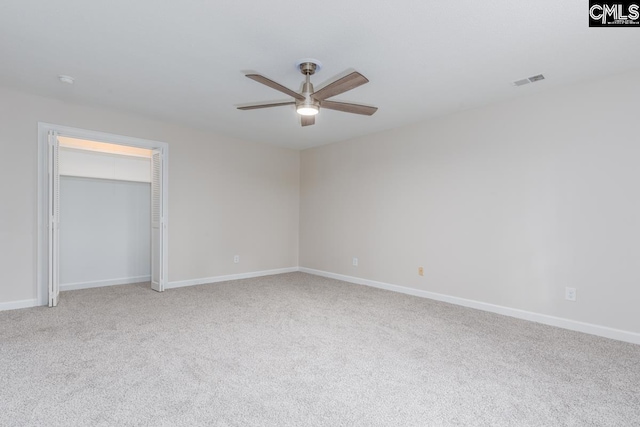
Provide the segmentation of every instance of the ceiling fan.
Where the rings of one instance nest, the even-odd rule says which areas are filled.
[[[320,108],[324,108],[339,111],[364,115],[372,115],[377,111],[377,107],[368,106],[357,104],[333,101],[327,99],[345,92],[367,83],[369,80],[361,74],[355,71],[330,83],[319,90],[315,92],[309,77],[321,68],[320,62],[313,60],[303,60],[297,64],[300,71],[305,77],[302,92],[298,93],[282,85],[259,74],[247,74],[246,77],[293,97],[295,101],[289,101],[265,104],[258,104],[236,107],[241,110],[249,110],[282,106],[295,105],[297,113],[301,115],[301,123],[303,127],[315,124],[315,117],[319,112]]]

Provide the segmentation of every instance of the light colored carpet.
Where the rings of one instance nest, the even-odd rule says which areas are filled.
[[[144,284],[64,292],[58,309],[34,308],[0,313],[0,426],[118,426],[139,425],[162,426],[476,426],[640,426],[640,346],[600,338],[438,302],[299,273],[184,288],[155,293]]]

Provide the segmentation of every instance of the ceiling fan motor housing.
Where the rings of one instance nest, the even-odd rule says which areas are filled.
[[[314,93],[314,89],[312,84],[307,77],[307,81],[303,85],[302,95],[304,96],[305,100],[296,100],[296,109],[299,114],[304,115],[314,115],[318,113],[320,108],[320,101],[316,100],[312,95]]]

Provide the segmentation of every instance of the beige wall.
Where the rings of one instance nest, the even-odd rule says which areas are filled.
[[[144,118],[0,89],[0,200],[0,303],[36,298],[36,227],[37,121],[168,142],[170,146],[170,282],[287,267],[301,266],[631,331],[639,332],[640,271],[636,267],[640,252],[640,138],[637,131],[640,91],[640,75],[632,73],[469,111],[380,134],[300,152],[231,139]],[[578,301],[574,303],[563,300],[565,285],[578,288]],[[425,277],[417,276],[417,267],[425,267]],[[235,253],[241,256],[241,264],[232,264]],[[351,266],[352,257],[359,257],[360,266]]]
[[[640,109],[640,74],[632,73],[498,104],[367,137],[303,151],[301,159],[300,266],[357,277],[640,333],[640,134],[637,126]],[[577,303],[564,300],[564,287],[577,287]],[[352,257],[359,257],[359,267],[352,267]],[[425,277],[418,276],[418,266],[424,266]]]
[[[299,152],[291,150],[226,138],[132,115],[78,105],[20,93],[0,88],[0,201],[0,303],[36,299],[37,122],[43,122],[167,142],[170,148],[169,171],[169,278],[170,282],[298,266]],[[232,263],[234,254],[242,256],[239,264]]]

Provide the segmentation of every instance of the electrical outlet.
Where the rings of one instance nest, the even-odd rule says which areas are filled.
[[[576,301],[577,293],[576,288],[566,287],[565,290],[565,299],[571,301]]]
[[[352,265],[357,267],[358,265],[358,258],[354,257],[352,261]]]
[[[418,269],[418,273],[420,276],[424,276],[424,271],[423,267],[419,267]]]
[[[239,255],[235,255],[234,258],[234,263],[239,263],[240,261],[240,257]]]

